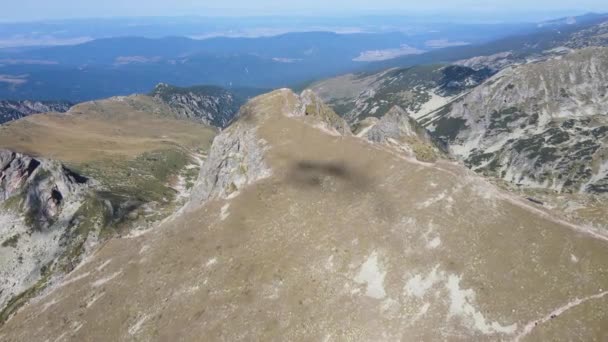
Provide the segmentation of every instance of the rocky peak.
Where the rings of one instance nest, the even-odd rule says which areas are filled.
[[[305,90],[299,97],[300,105],[294,113],[297,116],[307,116],[315,118],[327,128],[327,129],[335,131],[338,135],[347,135],[351,134],[351,129],[347,122],[337,114],[320,99],[317,96],[312,90]]]
[[[50,271],[55,262],[60,262],[64,271],[71,269],[69,265],[73,263],[76,256],[70,253],[75,246],[82,246],[85,241],[72,237],[79,228],[78,221],[83,219],[77,214],[92,186],[92,181],[75,173],[56,161],[32,157],[27,155],[0,149],[0,257],[3,261],[0,265],[0,325],[17,308],[25,302],[31,294],[45,286],[51,274]]]
[[[361,128],[357,135],[368,139],[373,142],[391,145],[395,145],[408,154],[415,157],[420,160],[429,162],[435,160],[442,154],[439,146],[431,136],[428,131],[407,114],[408,113],[398,106],[394,106],[391,110],[380,119]]]
[[[234,124],[215,137],[209,155],[202,165],[197,182],[194,186],[190,203],[198,206],[208,200],[218,198],[228,198],[237,194],[240,189],[251,183],[268,176],[271,172],[264,162],[264,143],[256,136],[256,126],[243,120]]]
[[[33,228],[40,229],[48,228],[59,216],[63,207],[69,203],[77,201],[82,197],[82,190],[90,185],[88,179],[75,173],[56,161],[37,159],[23,154],[5,150],[0,150],[0,202],[8,200],[14,197],[19,197],[14,201],[20,201],[22,210],[28,217]]]
[[[171,107],[177,114],[183,118],[195,120],[199,120],[206,124],[224,129],[234,118],[244,101],[233,93],[223,88],[211,86],[201,86],[186,88],[175,87],[164,83],[160,83],[155,88],[150,95],[161,100]]]

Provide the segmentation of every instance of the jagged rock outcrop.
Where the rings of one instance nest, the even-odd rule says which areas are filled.
[[[257,127],[255,122],[261,114],[255,113],[252,103],[241,109],[240,120],[215,137],[209,155],[202,165],[200,175],[192,193],[191,206],[196,206],[210,199],[224,199],[236,195],[240,189],[256,181],[270,176],[272,172],[264,160],[265,148],[265,142],[257,137],[256,131]],[[351,135],[350,128],[344,119],[340,117],[315,96],[311,91],[305,91],[299,96],[286,89],[275,91],[275,94],[282,94],[289,99],[289,103],[283,104],[285,111],[285,115],[302,118],[308,123],[327,132],[338,135]]]
[[[42,278],[46,283],[54,262],[74,245],[83,242],[71,237],[78,226],[75,220],[93,182],[69,170],[56,161],[35,158],[22,154],[0,149],[0,260],[0,322],[6,319],[7,312],[27,297],[27,289],[36,289],[36,285]]]
[[[209,86],[202,86],[186,88],[176,87],[161,83],[153,91],[150,95],[163,101],[173,109],[180,117],[200,121],[208,125],[224,128],[233,120],[244,100],[228,90],[219,87]]]
[[[202,165],[198,180],[194,187],[190,202],[196,205],[215,198],[226,198],[237,193],[243,187],[257,180],[267,177],[271,172],[264,162],[264,143],[256,136],[255,127],[241,122],[224,131],[215,138],[209,154],[207,158]]]
[[[80,200],[82,196],[82,190],[88,186],[88,179],[69,170],[59,163],[51,160],[41,160],[22,154],[4,150],[0,150],[0,202],[8,200],[13,196],[21,196],[23,211],[27,214],[35,228],[41,229],[48,228],[60,214],[62,208]]]
[[[351,131],[350,127],[346,121],[338,115],[321,100],[316,95],[313,91],[308,89],[302,92],[302,93],[299,97],[300,105],[298,110],[291,115],[300,116],[309,116],[314,118],[327,129],[335,132],[340,135],[350,135]]]
[[[608,177],[606,136],[608,138],[608,48],[589,48],[576,51],[565,56],[504,70],[470,93],[420,120],[426,126],[438,137],[449,144],[452,152],[474,170],[518,184],[534,187],[549,188],[560,191],[579,191],[605,193]]]
[[[28,115],[40,113],[53,112],[67,112],[73,105],[73,103],[62,101],[29,101],[31,100],[18,101],[0,100],[0,124],[19,119]]]
[[[394,145],[403,150],[408,154],[413,156],[422,161],[435,161],[442,153],[440,148],[425,128],[421,126],[402,109],[396,105],[386,114],[381,119],[363,123],[357,135],[364,137],[373,142]]]

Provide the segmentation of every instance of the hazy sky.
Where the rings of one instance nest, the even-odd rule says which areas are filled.
[[[140,16],[207,15],[227,15],[236,16],[259,15],[356,15],[368,13],[375,14],[413,14],[421,12],[440,12],[458,11],[460,16],[469,11],[479,14],[487,13],[497,16],[503,15],[508,18],[509,13],[545,12],[550,16],[556,13],[567,13],[571,11],[579,13],[589,11],[608,12],[608,0],[432,0],[307,0],[301,1],[295,0],[0,0],[0,21],[15,21],[83,17]]]

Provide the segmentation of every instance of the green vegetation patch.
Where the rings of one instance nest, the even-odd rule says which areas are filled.
[[[462,130],[466,128],[466,120],[459,118],[444,117],[440,119],[436,122],[436,127],[433,134],[447,142],[454,140]]]
[[[14,248],[17,246],[20,236],[20,234],[16,234],[12,236],[4,241],[1,245],[3,247],[10,247]]]
[[[176,192],[167,185],[171,177],[175,176],[191,162],[188,153],[178,148],[174,148],[144,153],[133,160],[106,160],[93,162],[75,167],[80,173],[97,180],[101,182],[103,187],[110,193],[142,202],[172,202]]]
[[[515,107],[511,107],[498,111],[494,111],[490,116],[490,121],[489,128],[495,130],[506,131],[510,131],[509,123],[510,124],[522,118],[527,117],[527,115]]]

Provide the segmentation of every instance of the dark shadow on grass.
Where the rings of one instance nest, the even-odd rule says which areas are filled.
[[[322,194],[328,190],[324,188],[324,183],[328,180],[336,186],[331,189],[346,201],[369,200],[368,195],[372,195],[373,201],[370,206],[369,212],[389,220],[396,217],[397,211],[387,195],[383,190],[376,186],[371,178],[360,170],[341,160],[335,161],[326,161],[300,160],[293,163],[286,179],[287,183],[299,187],[312,190],[317,190]]]

